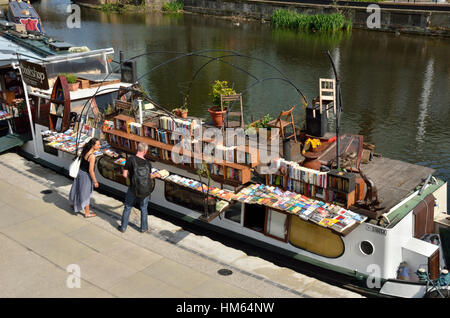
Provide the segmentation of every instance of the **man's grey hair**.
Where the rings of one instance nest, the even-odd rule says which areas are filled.
[[[148,145],[145,143],[140,142],[137,147],[137,151],[139,152],[143,152],[146,153],[148,149]]]

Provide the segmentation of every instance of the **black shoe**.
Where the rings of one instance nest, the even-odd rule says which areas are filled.
[[[142,229],[138,230],[142,233],[145,233],[149,231],[149,229],[144,230]]]
[[[117,228],[120,232],[124,233],[125,231],[124,229],[123,231],[120,225],[118,225]]]

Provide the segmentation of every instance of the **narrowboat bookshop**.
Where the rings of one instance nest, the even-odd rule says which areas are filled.
[[[430,236],[440,238],[435,232],[433,215],[444,212],[446,208],[446,182],[431,177],[424,181],[435,170],[373,155],[374,145],[364,145],[362,136],[345,134],[340,136],[341,162],[345,169],[337,170],[332,162],[336,144],[334,135],[314,136],[307,131],[299,131],[297,142],[290,140],[284,141],[285,153],[265,164],[275,167],[275,172],[264,175],[255,171],[262,166],[258,150],[251,147],[247,139],[243,146],[229,146],[225,140],[218,143],[208,138],[195,139],[193,130],[210,128],[202,118],[180,118],[155,107],[151,102],[127,92],[121,87],[118,91],[119,98],[106,107],[96,107],[110,110],[98,117],[93,113],[82,121],[65,124],[64,118],[59,128],[70,128],[60,132],[51,123],[53,110],[49,114],[48,124],[39,124],[42,143],[38,148],[41,158],[68,169],[78,144],[79,149],[90,136],[99,136],[102,141],[97,160],[97,177],[103,188],[124,194],[129,181],[121,175],[128,155],[134,153],[140,141],[149,145],[148,158],[153,161],[153,171],[162,175],[154,180],[152,203],[163,211],[201,222],[209,227],[226,230],[265,244],[272,249],[294,252],[299,259],[361,279],[368,276],[367,267],[373,263],[382,264],[381,278],[385,285],[378,292],[384,295],[408,297],[419,294],[426,295],[427,287],[416,272],[426,270],[431,277],[439,278],[446,265],[441,246],[431,243]],[[306,144],[308,139],[320,139],[320,145],[305,152],[301,160],[288,160],[286,154],[297,146]],[[172,152],[183,154],[183,160],[176,164],[172,159]],[[321,169],[311,168],[311,161],[319,161]],[[399,268],[407,268],[409,276],[399,275]],[[388,172],[392,175],[390,181],[383,178]],[[205,154],[212,142],[213,152]],[[59,114],[69,113],[64,108]],[[182,143],[185,148],[174,148]],[[394,185],[404,183],[400,189]],[[195,151],[195,147],[200,147],[200,153]],[[203,169],[207,174],[198,173]]]
[[[22,105],[25,100],[31,137],[20,148],[21,154],[42,164],[67,173],[76,153],[88,139],[95,136],[101,139],[101,149],[96,155],[96,177],[104,190],[125,195],[129,181],[121,174],[128,155],[134,153],[140,141],[150,146],[147,156],[161,176],[155,179],[150,203],[161,211],[208,228],[239,237],[249,243],[256,243],[276,252],[292,255],[299,260],[346,275],[359,281],[362,288],[367,288],[366,281],[371,273],[370,264],[379,264],[379,278],[382,283],[375,291],[381,295],[404,297],[423,297],[429,292],[426,278],[446,280],[446,265],[435,218],[447,212],[447,182],[433,177],[434,169],[377,156],[372,145],[365,143],[363,136],[351,134],[335,134],[326,130],[329,111],[336,114],[335,81],[319,79],[319,96],[307,107],[296,111],[306,111],[305,123],[295,122],[292,115],[295,105],[274,115],[274,121],[266,122],[264,118],[245,125],[241,94],[219,96],[221,102],[240,101],[239,124],[225,118],[216,122],[166,110],[150,99],[133,83],[133,61],[129,69],[122,65],[121,74],[114,72],[110,64],[114,49],[91,50],[60,43],[52,46],[48,40],[17,37],[14,30],[5,28],[2,34],[27,47],[36,56],[17,55],[9,61],[16,74],[4,74],[1,90],[15,93],[4,94],[6,118],[16,111],[7,107]],[[215,139],[205,134],[209,128],[223,129],[233,127],[246,128],[245,140],[237,145],[235,138]],[[252,138],[265,143],[266,148],[252,145]],[[22,88],[14,88],[14,77],[22,82]],[[263,160],[262,151],[269,153],[270,161]],[[274,131],[266,135],[260,128],[270,128]],[[36,77],[27,67],[45,75]],[[274,144],[279,145],[276,152],[271,149]]]

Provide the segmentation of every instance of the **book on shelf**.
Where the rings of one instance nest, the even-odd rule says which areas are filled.
[[[167,150],[161,150],[161,155],[163,160],[171,161],[172,160],[171,156],[171,152]]]
[[[57,131],[61,130],[62,124],[62,117],[58,117],[56,121],[55,130]]]
[[[132,122],[130,123],[129,124],[129,133],[135,135],[141,136],[142,134],[142,125],[140,123]]]
[[[238,169],[230,168],[232,167],[227,167],[226,170],[226,177],[227,179],[231,179],[235,180],[240,181],[240,171]]]
[[[129,139],[121,137],[118,138],[119,144],[120,146],[126,148],[130,149],[131,151],[131,143]]]
[[[284,177],[280,175],[272,174],[268,176],[269,180],[269,184],[274,185],[281,188],[285,187]]]
[[[149,152],[148,152],[150,156],[158,158],[160,157],[160,149],[156,147],[150,146],[149,147]]]
[[[282,158],[278,158],[273,161],[277,169],[284,168],[289,178],[304,182],[310,184],[318,186],[325,188],[327,187],[327,172],[323,172],[312,169],[306,168],[300,165],[296,162],[286,160]]]
[[[328,186],[336,190],[344,192],[351,192],[356,189],[355,188],[355,175],[354,173],[344,172],[333,170],[328,173],[327,182],[328,182]]]
[[[116,129],[126,132],[128,132],[127,128],[127,124],[124,120],[118,119],[116,119]]]
[[[145,137],[148,137],[152,139],[156,140],[157,136],[157,132],[155,128],[146,126],[144,126],[144,128],[143,133]]]
[[[112,129],[114,129],[114,122],[109,120],[104,120],[103,125],[103,130],[106,131]]]
[[[108,134],[109,138],[109,143],[112,144],[118,145],[119,144],[118,142],[118,138],[117,136],[112,134]]]

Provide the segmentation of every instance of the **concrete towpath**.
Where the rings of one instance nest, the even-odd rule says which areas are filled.
[[[230,248],[207,237],[195,235],[152,215],[149,216],[149,232],[142,234],[130,226],[124,234],[117,230],[123,207],[122,202],[95,191],[91,203],[98,217],[86,219],[80,214],[73,215],[67,199],[72,180],[13,153],[0,154],[0,297],[126,297],[175,298],[295,298],[316,297],[357,298],[361,295],[328,284],[286,268],[281,268],[260,258],[248,256],[242,251]],[[129,222],[139,225],[139,212],[134,209]],[[233,275],[220,276],[217,271],[224,268],[233,270]],[[78,272],[74,271],[79,269],[80,288],[69,288],[77,285]]]

